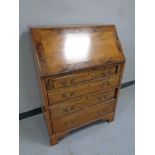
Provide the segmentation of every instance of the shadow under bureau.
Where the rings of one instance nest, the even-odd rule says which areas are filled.
[[[42,93],[43,104],[42,108],[47,126],[51,144],[57,144],[59,139],[65,136],[70,131],[95,121],[100,120],[106,120],[110,122],[114,120],[116,106],[125,62],[125,58],[114,25],[99,25],[97,26],[87,26],[45,27],[32,27],[30,28],[34,50],[34,55],[38,73],[38,77]]]

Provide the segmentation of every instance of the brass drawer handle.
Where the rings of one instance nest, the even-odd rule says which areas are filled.
[[[67,86],[68,85],[66,81],[61,81],[61,83],[63,86]]]
[[[107,70],[106,70],[102,72],[102,76],[112,75],[111,74],[113,73],[111,69]]]
[[[73,92],[69,95],[72,97],[73,97],[75,93]]]
[[[73,92],[71,92],[71,93],[67,95],[68,94],[62,94],[62,95],[65,99],[69,99],[73,98],[75,93]]]
[[[67,98],[66,94],[62,94],[62,97]]]
[[[63,98],[68,99],[70,99],[70,96],[67,96],[67,94],[62,94]]]
[[[110,82],[108,81],[104,81],[106,82],[103,82],[101,86],[106,86],[110,85]]]
[[[102,76],[104,76],[108,75],[108,72],[106,71],[104,72],[102,72]]]
[[[102,96],[98,97],[98,100],[101,101],[103,101],[109,96],[105,95],[107,96]]]
[[[74,84],[74,81],[77,79],[71,79],[70,82],[66,81],[61,81],[61,84],[65,86],[69,86]]]
[[[68,112],[73,110],[75,108],[72,106],[68,106],[70,107],[63,108],[63,111]]]

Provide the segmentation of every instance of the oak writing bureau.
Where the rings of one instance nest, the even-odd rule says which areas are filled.
[[[47,125],[51,145],[57,144],[59,139],[65,136],[70,131],[80,127],[98,120],[106,120],[110,122],[114,119],[117,100],[125,62],[125,58],[114,25],[99,25],[97,26],[87,26],[45,27],[31,27],[30,29],[34,50],[35,61],[37,66],[39,79],[42,92],[43,104],[42,108]]]

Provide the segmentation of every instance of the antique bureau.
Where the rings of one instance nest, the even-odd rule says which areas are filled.
[[[34,50],[33,49],[37,67],[42,94],[43,104],[42,108],[47,125],[51,145],[57,144],[59,139],[63,137],[71,131],[80,127],[98,120],[105,120],[109,122],[113,121],[115,114],[115,110],[124,67],[125,59],[114,25],[97,25],[95,26],[87,26],[45,27],[31,27],[30,29]]]

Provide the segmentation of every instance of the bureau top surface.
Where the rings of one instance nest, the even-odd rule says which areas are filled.
[[[91,26],[57,27],[34,27],[30,28],[32,38],[34,47],[34,50],[38,66],[39,66],[40,74],[43,77],[49,76],[61,73],[64,73],[77,70],[105,65],[122,62],[126,61],[125,60],[123,53],[116,31],[115,26],[111,25],[103,26]]]

